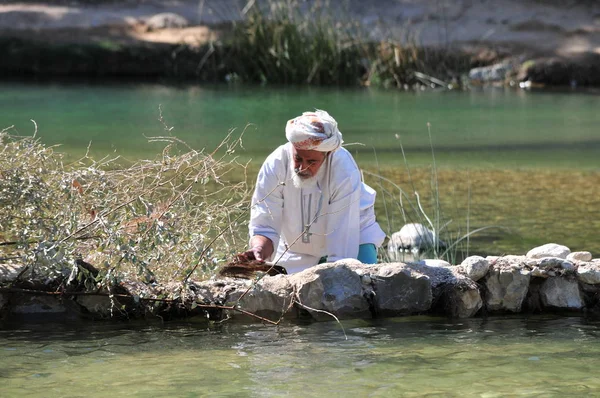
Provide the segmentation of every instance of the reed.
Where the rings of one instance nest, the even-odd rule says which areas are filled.
[[[401,38],[388,35],[375,39],[362,26],[361,21],[349,19],[340,2],[321,1],[309,2],[298,0],[269,0],[265,2],[251,2],[244,15],[245,19],[235,23],[230,37],[225,40],[216,55],[222,58],[222,67],[228,81],[286,84],[345,85],[370,85],[387,87],[408,88],[420,87],[447,88],[458,81],[457,77],[469,69],[469,58],[460,52],[444,49],[429,49],[419,46],[417,37],[407,28]]]
[[[444,207],[444,203],[451,205],[456,198],[447,198],[443,201],[430,124],[428,122],[427,129],[431,151],[431,166],[427,168],[414,168],[410,166],[400,136],[396,135],[402,157],[404,172],[395,179],[389,172],[390,178],[384,176],[378,164],[378,174],[363,170],[367,182],[374,185],[378,191],[378,209],[384,209],[384,219],[380,223],[390,238],[392,234],[407,224],[421,224],[433,233],[433,239],[426,234],[419,236],[420,240],[432,243],[413,250],[403,249],[396,251],[391,250],[392,240],[388,240],[388,250],[382,248],[378,254],[381,262],[418,260],[422,258],[442,259],[452,264],[460,263],[470,252],[470,240],[472,236],[488,229],[504,229],[494,225],[472,228],[470,221],[470,186],[466,189],[467,197],[461,199],[466,201],[466,214]],[[467,179],[464,184],[471,184]]]

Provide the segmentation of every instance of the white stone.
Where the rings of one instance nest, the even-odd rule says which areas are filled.
[[[416,223],[410,223],[404,225],[400,230],[392,234],[388,248],[388,252],[395,253],[400,249],[414,249],[418,252],[420,250],[425,250],[433,247],[434,243],[439,246],[445,246],[445,243],[438,239],[433,231],[429,229],[422,224]]]
[[[553,243],[550,243],[534,248],[528,252],[526,256],[530,258],[556,257],[566,259],[570,253],[570,249],[565,246]]]
[[[600,264],[595,262],[591,262],[584,265],[580,265],[577,270],[578,279],[584,283],[595,285],[600,283]]]
[[[444,260],[438,259],[422,259],[424,260],[417,261],[416,264],[429,266],[430,267],[452,267],[452,265],[448,262]]]
[[[488,293],[486,296],[486,306],[489,311],[503,311],[520,312],[522,304],[525,298],[529,288],[530,274],[514,269],[494,266],[490,268],[487,278],[484,281]]]
[[[465,275],[474,281],[477,281],[482,278],[486,275],[488,271],[490,266],[488,261],[484,258],[480,256],[470,256],[465,259],[461,264],[461,266],[464,271]]]
[[[583,308],[584,304],[583,298],[576,280],[572,280],[565,278],[557,277],[559,278],[550,278],[544,282],[540,289],[540,296],[545,307],[572,309],[579,309]]]
[[[566,258],[568,260],[572,262],[578,261],[587,262],[591,261],[592,259],[592,255],[590,252],[584,251],[579,251],[577,252],[573,252],[569,254]]]

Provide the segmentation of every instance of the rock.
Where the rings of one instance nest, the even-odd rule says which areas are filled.
[[[399,263],[393,263],[391,264],[378,264],[372,268],[371,278],[374,280],[373,287],[375,294],[374,298],[378,314],[385,315],[404,315],[413,314],[429,310],[433,300],[431,279],[411,265]]]
[[[315,266],[287,277],[290,283],[295,289],[301,307],[308,310],[315,319],[332,319],[323,310],[342,318],[363,317],[370,314],[369,303],[363,296],[361,277],[347,265],[343,264],[336,265],[329,263]]]
[[[593,285],[600,284],[600,263],[589,262],[579,266],[577,269],[577,274],[578,278],[581,282]]]
[[[388,244],[388,251],[391,256],[396,254],[401,249],[405,249],[412,250],[416,252],[429,249],[436,245],[439,247],[444,247],[447,245],[435,236],[435,233],[423,225],[418,223],[405,224],[398,232],[393,233]]]
[[[59,298],[51,296],[40,295],[38,296],[21,294],[17,294],[10,299],[13,304],[10,309],[13,314],[63,314],[68,311]]]
[[[591,51],[587,51],[568,57],[557,56],[553,57],[543,57],[527,61],[523,63],[517,75],[518,80],[523,81],[528,81],[535,85],[554,85],[575,87],[578,85],[597,85],[600,81],[600,54]]]
[[[488,66],[474,68],[469,71],[468,77],[471,82],[480,84],[484,83],[497,82],[503,82],[513,69],[511,64],[507,63],[501,63]]]
[[[590,262],[592,259],[592,255],[590,252],[586,251],[579,251],[577,252],[573,252],[567,255],[566,259],[569,261],[574,262],[578,261],[581,262]]]
[[[284,275],[278,275],[274,276],[266,276],[259,280],[245,296],[239,301],[239,307],[244,310],[262,316],[269,316],[277,319],[282,316],[291,308],[294,297],[293,294],[293,287]]]
[[[536,266],[535,265],[531,271],[531,276],[534,277],[548,278],[549,276],[547,272],[548,271],[542,270]]]
[[[583,297],[579,289],[579,286],[576,280],[558,277],[554,277],[546,280],[540,288],[540,295],[542,303],[545,307],[565,309],[582,309],[584,305]]]
[[[462,279],[450,289],[445,296],[440,298],[445,300],[447,306],[445,311],[448,315],[460,318],[467,318],[472,317],[483,307],[483,301],[477,285],[471,280],[467,278]]]
[[[424,265],[431,267],[452,267],[452,265],[448,262],[444,260],[438,259],[424,259],[416,262],[417,264]]]
[[[483,281],[487,291],[485,296],[486,308],[490,311],[504,311],[519,312],[528,291],[530,278],[530,274],[520,269],[500,266],[491,266],[487,276]]]
[[[537,267],[543,270],[554,270],[575,271],[575,266],[571,262],[559,257],[544,257],[530,260],[527,264],[534,267]]]
[[[570,249],[565,246],[553,243],[549,243],[535,248],[531,250],[527,253],[526,257],[531,258],[556,257],[563,259],[566,259],[570,253]]]
[[[488,261],[484,258],[480,256],[470,256],[465,259],[461,264],[461,269],[464,271],[465,275],[474,281],[478,281],[486,275],[488,271],[490,266]]]
[[[154,15],[145,20],[145,25],[147,30],[150,31],[165,29],[170,28],[184,28],[190,25],[187,19],[177,14],[168,12]]]
[[[98,318],[110,318],[113,313],[112,303],[109,296],[90,296],[84,295],[76,297],[76,303],[83,308],[90,314],[93,314],[93,317]]]

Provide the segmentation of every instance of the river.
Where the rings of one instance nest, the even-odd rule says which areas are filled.
[[[205,321],[166,324],[138,323],[113,324],[29,323],[14,322],[0,329],[0,372],[3,381],[0,390],[2,397],[104,397],[108,395],[123,397],[198,397],[202,396],[237,397],[304,397],[331,396],[415,397],[430,396],[458,397],[551,396],[595,396],[600,390],[600,378],[596,371],[600,363],[600,324],[597,319],[545,316],[506,316],[455,321],[426,317],[410,317],[368,321],[342,321],[343,328],[335,322],[308,323],[290,322],[276,327],[256,324],[235,324],[207,325]]]
[[[49,82],[45,83],[5,82],[0,84],[0,127],[14,126],[21,135],[33,134],[37,123],[37,136],[47,145],[56,145],[71,158],[83,156],[88,149],[92,156],[118,155],[128,159],[152,158],[160,153],[161,144],[149,143],[150,136],[174,135],[197,149],[216,147],[230,130],[237,137],[243,132],[243,148],[235,153],[244,160],[251,159],[255,169],[272,149],[285,142],[284,122],[303,111],[318,108],[327,110],[337,119],[347,147],[366,171],[365,180],[379,191],[376,209],[380,224],[389,235],[407,222],[422,221],[414,216],[404,219],[401,214],[396,188],[379,178],[385,177],[404,190],[414,203],[417,190],[430,219],[439,213],[440,225],[449,224],[440,235],[451,242],[478,228],[488,228],[462,241],[460,248],[462,254],[523,254],[536,245],[552,242],[567,245],[573,250],[587,250],[599,256],[600,208],[600,94],[581,91],[529,91],[507,88],[455,91],[403,92],[392,90],[282,87],[105,82]],[[431,189],[435,181],[431,171],[437,171],[438,189]],[[436,213],[436,197],[440,203],[440,211]]]
[[[499,226],[471,236],[467,250],[484,254],[522,254],[539,243],[555,242],[599,255],[600,147],[600,95],[582,92],[532,92],[509,89],[491,89],[462,92],[404,92],[363,89],[339,89],[174,85],[147,83],[0,83],[0,127],[14,126],[23,135],[33,134],[37,123],[37,136],[47,145],[59,145],[69,158],[78,158],[89,149],[92,156],[117,155],[130,159],[154,157],[161,147],[148,143],[148,137],[173,134],[196,148],[214,148],[232,128],[235,135],[245,130],[239,155],[257,167],[270,150],[284,141],[284,122],[305,110],[324,108],[337,118],[347,144],[362,143],[348,146],[365,170],[391,180],[409,193],[418,189],[427,208],[436,171],[441,203],[453,233],[484,226]],[[39,322],[14,320],[0,323],[0,393],[1,397],[157,396],[476,396],[480,397],[594,395],[600,390],[596,369],[600,366],[600,324],[596,318],[522,315],[487,317],[456,321],[427,317],[410,317],[379,320],[308,323],[287,321],[278,327],[249,323],[208,324],[205,319],[166,323],[152,321],[119,323]],[[382,226],[389,234],[403,225],[391,189],[382,179],[366,174],[366,180],[380,191],[376,210]],[[408,160],[403,161],[401,143]]]

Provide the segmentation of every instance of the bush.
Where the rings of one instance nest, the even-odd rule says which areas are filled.
[[[249,193],[244,179],[246,165],[238,164],[233,154],[241,140],[228,135],[220,146],[212,152],[195,151],[174,137],[155,137],[153,141],[165,141],[165,148],[156,160],[145,160],[125,166],[119,158],[92,159],[87,156],[70,164],[54,148],[43,146],[36,137],[16,136],[13,127],[0,131],[0,250],[0,262],[15,262],[26,265],[29,272],[22,274],[62,281],[80,264],[90,264],[99,271],[87,285],[106,286],[126,279],[148,283],[159,282],[185,281],[190,277],[198,279],[210,277],[217,265],[232,255],[236,247],[245,246],[245,238],[240,238],[241,224],[246,222],[248,197]],[[226,181],[235,177],[238,181]]]

